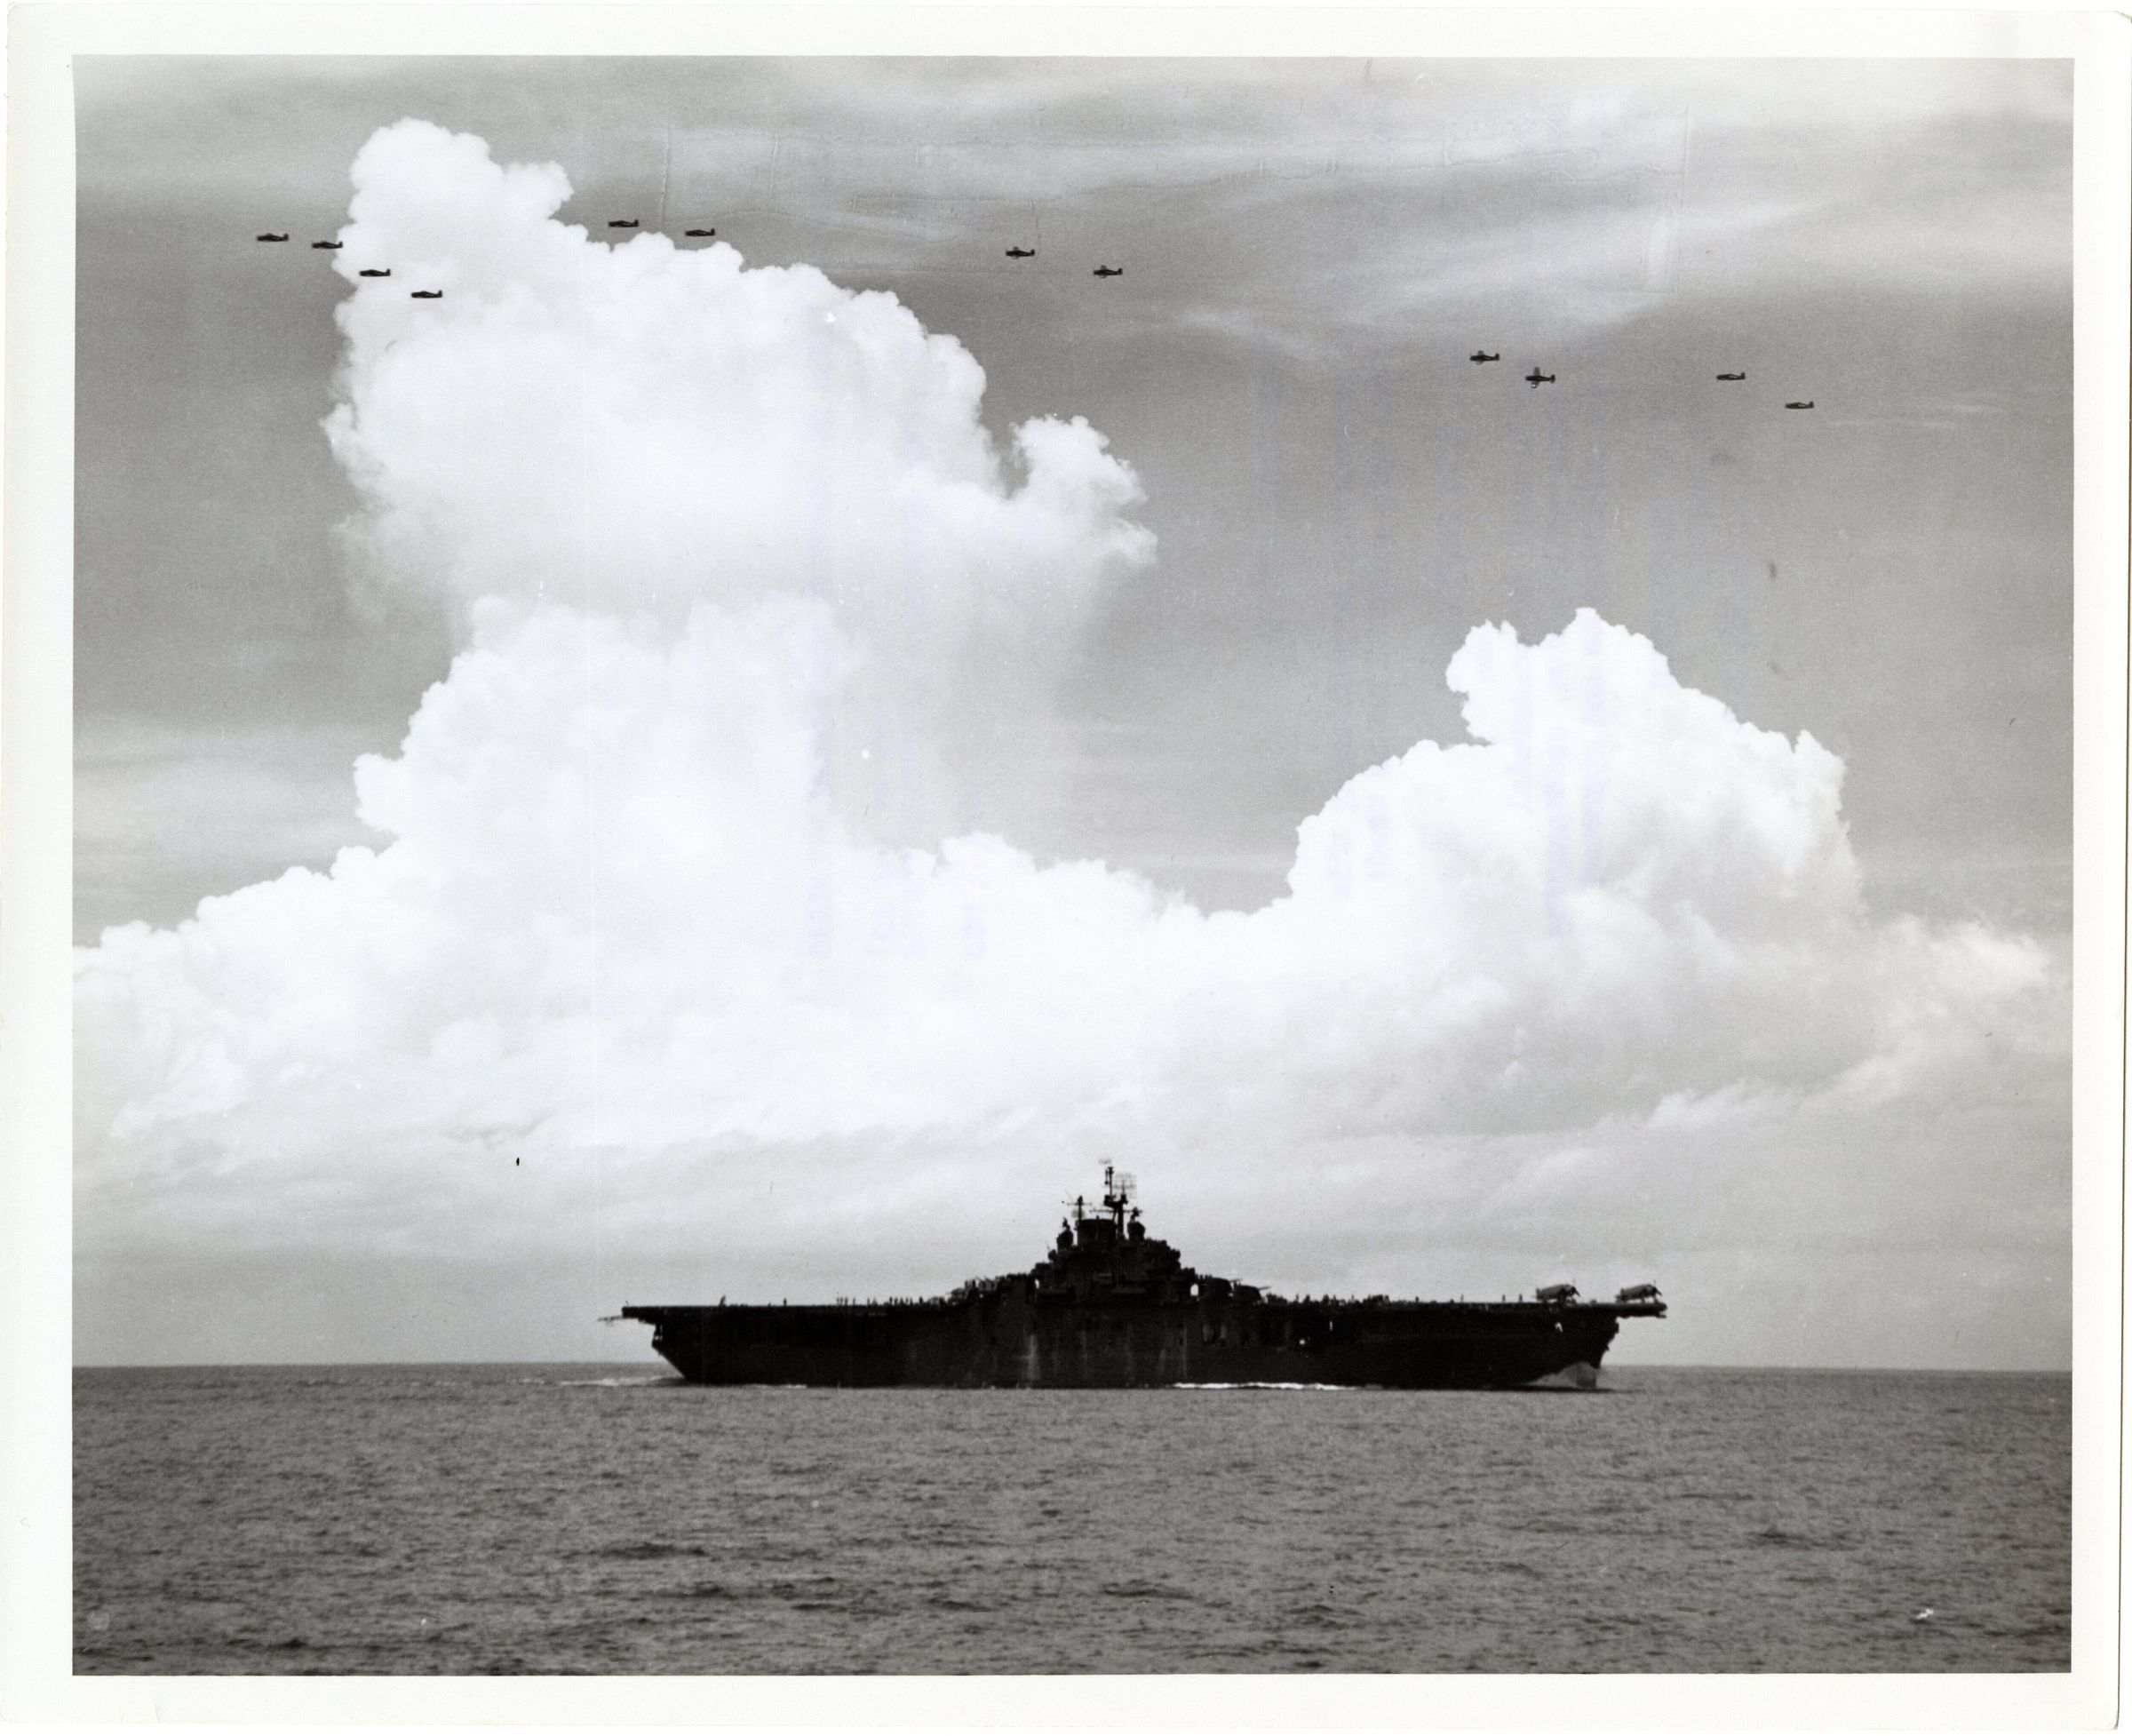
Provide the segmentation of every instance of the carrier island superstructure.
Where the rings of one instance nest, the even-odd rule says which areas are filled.
[[[693,1383],[768,1385],[1086,1388],[1289,1384],[1390,1388],[1511,1388],[1559,1376],[1590,1385],[1624,1318],[1663,1316],[1667,1310],[1655,1285],[1630,1286],[1610,1302],[1581,1300],[1571,1285],[1544,1286],[1529,1301],[1292,1300],[1187,1267],[1173,1246],[1146,1232],[1129,1178],[1107,1167],[1100,1208],[1077,1199],[1049,1254],[1027,1271],[969,1281],[944,1297],[877,1302],[624,1306],[621,1317],[651,1325],[654,1349]]]

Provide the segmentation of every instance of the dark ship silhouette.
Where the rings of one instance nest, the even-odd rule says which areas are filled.
[[[1122,1388],[1202,1384],[1299,1384],[1398,1388],[1506,1388],[1565,1374],[1588,1386],[1623,1318],[1666,1314],[1656,1286],[1631,1286],[1610,1302],[1579,1301],[1572,1285],[1543,1287],[1531,1301],[1291,1300],[1187,1268],[1173,1246],[1145,1233],[1129,1178],[1107,1167],[1100,1211],[1078,1199],[1049,1255],[1027,1272],[973,1280],[943,1299],[807,1305],[624,1306],[619,1317],[651,1325],[654,1350],[694,1383],[830,1386]]]

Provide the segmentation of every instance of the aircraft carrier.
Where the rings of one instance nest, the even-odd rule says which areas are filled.
[[[944,1298],[827,1304],[625,1305],[619,1317],[651,1325],[654,1349],[691,1382],[733,1385],[1126,1388],[1205,1385],[1302,1385],[1420,1389],[1512,1388],[1557,1376],[1590,1386],[1623,1318],[1663,1317],[1667,1310],[1655,1285],[1631,1286],[1610,1302],[1581,1300],[1571,1285],[1552,1285],[1513,1302],[1289,1299],[1186,1267],[1174,1247],[1146,1233],[1129,1178],[1108,1167],[1100,1209],[1077,1199],[1048,1255],[1028,1271],[969,1281]]]

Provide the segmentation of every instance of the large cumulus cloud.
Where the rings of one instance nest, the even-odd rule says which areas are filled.
[[[1763,731],[1676,680],[1657,647],[1587,611],[1537,642],[1483,625],[1439,675],[1463,697],[1468,737],[1364,768],[1301,824],[1286,895],[1254,913],[1207,912],[1101,863],[1041,863],[996,835],[937,829],[960,753],[1028,722],[1090,613],[1153,555],[1132,473],[1083,422],[1030,422],[1002,453],[982,425],[978,362],[891,299],[647,235],[614,247],[553,219],[569,187],[558,169],[497,166],[479,141],[403,122],[364,147],[343,251],[346,358],[329,435],[366,503],[351,533],[370,582],[447,601],[463,643],[395,753],[356,767],[357,810],[391,842],[208,901],[177,929],[115,928],[80,959],[78,1109],[84,1228],[111,1247],[222,1236],[282,1245],[549,1247],[606,1229],[672,1237],[741,1214],[773,1257],[858,1217],[922,1234],[943,1206],[1026,1211],[1093,1154],[1136,1153],[1248,1203],[1303,1161],[1324,1181],[1325,1245],[1359,1247],[1419,1201],[1483,1231],[1555,1198],[1590,1212],[1622,1185],[1707,1240],[1688,1174],[1700,1149],[1758,1154],[1724,1185],[1767,1206],[1752,1177],[1791,1162],[1771,1131],[1850,1166],[1924,1104],[2027,1089],[2062,1064],[2061,974],[2035,942],[1973,926],[1940,929],[1868,912],[1841,811],[1842,765],[1814,739]],[[754,1206],[765,1171],[793,1182],[777,1212]]]

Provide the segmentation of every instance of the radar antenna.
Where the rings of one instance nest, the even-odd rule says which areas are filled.
[[[1131,1174],[1118,1170],[1112,1165],[1105,1164],[1105,1187],[1102,1201],[1104,1208],[1122,1229],[1127,1206],[1131,1205],[1136,1184],[1135,1179]]]

